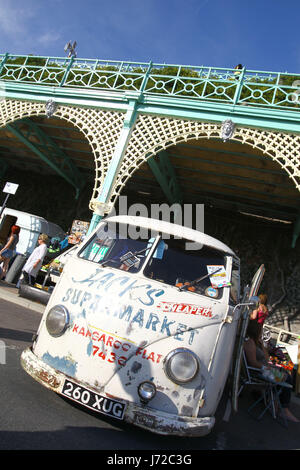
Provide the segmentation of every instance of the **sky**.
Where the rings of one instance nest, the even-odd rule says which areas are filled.
[[[217,0],[6,0],[0,0],[0,53],[62,57],[66,55],[64,47],[67,42],[77,42],[77,56],[81,58],[141,62],[148,62],[200,66],[227,67],[232,68],[240,62],[248,69],[266,71],[300,73],[300,49],[299,30],[300,4],[299,0]]]

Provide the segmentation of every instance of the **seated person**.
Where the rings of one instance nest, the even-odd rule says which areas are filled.
[[[246,355],[248,366],[253,367],[260,369],[264,366],[271,369],[273,367],[268,363],[269,357],[268,352],[264,347],[261,338],[260,331],[261,333],[260,326],[256,320],[250,320],[248,326],[247,332],[244,345],[244,350]],[[282,387],[282,391],[280,395],[280,401],[285,417],[289,420],[295,422],[300,422],[291,412],[288,408],[290,402],[291,396],[291,390],[287,388]],[[292,379],[290,375],[285,371],[283,371],[282,381],[287,383],[292,384]]]

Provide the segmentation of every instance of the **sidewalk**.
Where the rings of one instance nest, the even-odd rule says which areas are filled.
[[[17,289],[15,284],[11,284],[4,281],[0,281],[0,299],[20,305],[24,307],[35,311],[42,314],[45,309],[45,305],[43,305],[38,302],[30,300],[25,298],[19,297],[18,293],[18,289]]]

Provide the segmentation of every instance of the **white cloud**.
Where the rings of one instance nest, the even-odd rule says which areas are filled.
[[[35,16],[33,11],[27,1],[25,6],[23,2],[15,1],[13,5],[10,0],[0,0],[0,29],[5,33],[9,35],[12,34],[16,35],[26,33],[28,29],[29,25],[30,19]]]
[[[45,0],[26,0],[25,2],[21,0],[0,0],[0,41],[4,52],[27,54],[29,53],[36,54],[47,54],[48,50],[59,42],[63,43],[59,30],[55,29],[53,18],[53,13],[57,9],[53,7],[59,5],[59,0],[51,0],[51,7],[48,13]]]
[[[47,45],[52,43],[56,43],[56,42],[61,40],[61,34],[56,32],[54,32],[48,31],[50,32],[46,32],[43,34],[38,38],[37,39],[38,42],[43,45]]]

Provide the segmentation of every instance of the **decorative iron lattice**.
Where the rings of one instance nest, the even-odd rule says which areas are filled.
[[[90,145],[94,157],[95,167],[95,179],[93,193],[93,197],[97,197],[99,189],[102,185],[118,139],[123,125],[124,114],[111,111],[105,111],[94,109],[89,109],[59,105],[56,109],[52,116],[58,117],[71,123],[83,133]],[[27,101],[11,100],[2,100],[0,103],[0,127],[3,127],[9,123],[27,117],[46,115],[47,111],[45,103]]]
[[[114,203],[128,180],[139,167],[151,157],[170,146],[193,139],[199,139],[222,138],[222,124],[217,124],[175,119],[148,115],[139,115],[129,142],[114,185],[111,197],[109,202]],[[89,207],[94,211],[94,204],[101,192],[106,174],[118,141],[124,121],[124,113],[59,105],[53,115],[71,123],[80,130],[89,142],[95,160],[95,178],[93,192]],[[249,128],[242,128],[236,127],[231,139],[256,148],[277,162],[293,181],[296,187],[300,192],[300,136]],[[0,103],[0,127],[3,127],[9,123],[26,117],[46,115],[46,108],[45,103],[2,99]]]
[[[94,60],[90,59],[29,56],[6,55],[0,55],[0,79],[6,81],[12,80],[18,82],[43,85],[65,86],[69,87],[119,91],[131,90],[154,96],[163,95],[168,97],[200,100],[260,107],[300,110],[300,74],[257,71],[243,69],[239,71],[235,69],[185,65],[175,65],[114,61]]]
[[[161,151],[173,145],[193,139],[199,139],[222,138],[222,125],[218,124],[165,118],[148,115],[140,115],[135,126],[115,183],[110,202],[114,202],[120,194],[127,181],[139,167],[151,157],[157,154]],[[267,155],[277,162],[293,181],[297,189],[300,191],[300,162],[299,158],[300,148],[300,136],[249,128],[235,128],[231,139],[261,150],[263,154]]]

